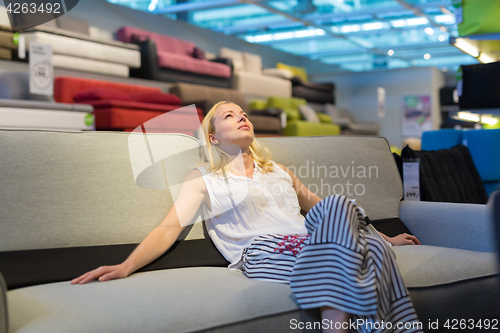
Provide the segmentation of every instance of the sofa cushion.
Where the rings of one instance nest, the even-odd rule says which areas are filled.
[[[196,46],[193,50],[193,52],[192,56],[195,58],[204,60],[205,58],[206,60],[205,52],[201,49],[197,47]]]
[[[146,131],[150,128],[166,133],[180,133],[192,136],[198,128],[203,118],[202,116],[197,117],[200,120],[193,121],[191,114],[172,114],[168,117],[159,117],[165,115],[165,111],[155,111],[134,109],[114,107],[109,108],[96,108],[94,111],[96,129],[105,130],[115,129],[134,128],[144,125]],[[177,108],[175,105],[173,108]]]
[[[99,88],[95,89],[82,91],[73,96],[73,100],[77,102],[97,100],[119,100],[130,101],[131,97],[125,93],[121,91],[111,88]]]
[[[319,123],[320,121],[318,116],[317,116],[315,111],[309,106],[305,105],[301,105],[300,107],[299,105],[299,110],[304,119],[308,120],[307,121],[315,123]]]
[[[71,285],[69,281],[19,289],[8,292],[11,331],[40,332],[125,332],[197,332],[212,329],[222,332],[242,332],[228,326],[245,322],[253,322],[249,327],[244,327],[243,332],[279,332],[288,331],[290,326],[290,317],[298,313],[307,314],[300,310],[290,289],[289,285],[251,280],[239,272],[231,271],[226,268],[184,268],[133,274],[129,278],[104,282],[93,282],[83,285]],[[279,317],[284,314],[288,315],[277,322],[274,316]],[[270,326],[263,326],[269,323],[268,318],[274,318]],[[319,316],[319,309],[311,311]]]
[[[74,103],[73,96],[81,91],[100,88],[110,88],[118,90],[128,95],[131,95],[135,93],[146,92],[161,92],[161,88],[139,85],[127,84],[110,81],[98,80],[76,77],[59,76],[54,79],[54,98],[57,102],[64,103]]]
[[[432,151],[413,151],[410,147],[405,147],[402,151],[401,158],[413,158],[418,157],[420,160],[419,172],[420,182],[420,196],[422,201],[446,202],[486,204],[488,198],[487,194],[478,172],[475,166],[468,148],[462,145],[460,145],[447,149]],[[395,159],[401,165],[402,161]]]
[[[81,102],[89,105],[93,105],[94,109],[110,108],[114,107],[119,108],[134,110],[140,110],[161,111],[166,112],[174,110],[180,107],[177,105],[161,104],[138,102],[134,101],[114,100],[88,100],[90,101]]]
[[[64,55],[87,59],[103,61],[125,65],[136,68],[140,67],[141,63],[141,57],[139,51],[113,45],[108,45],[80,39],[57,35],[41,31],[27,32],[23,33],[27,49],[29,49],[29,44],[31,41],[43,44],[51,45],[54,55]]]
[[[175,70],[191,72],[211,76],[227,78],[231,77],[231,70],[229,66],[224,64],[213,62],[206,60],[198,59],[183,55],[168,52],[158,51],[158,63],[160,67],[175,69]]]
[[[245,61],[244,57],[243,52],[238,51],[224,47],[221,47],[219,51],[219,56],[222,58],[228,58],[232,60],[233,64],[233,69],[235,73],[246,70],[245,65]]]
[[[178,105],[182,102],[180,98],[172,94],[169,94],[157,92],[145,92],[141,93],[133,94],[130,98],[138,102],[158,104]]]
[[[162,34],[136,28],[128,26],[124,26],[118,30],[117,35],[119,40],[125,42],[133,42],[134,38],[141,38],[145,40],[151,39],[155,41],[157,50],[163,52],[168,52],[186,56],[192,57],[195,46],[195,44],[191,42]]]
[[[332,117],[326,114],[321,112],[317,112],[316,114],[318,117],[321,123],[332,123]]]
[[[247,71],[241,71],[234,75],[233,84],[233,88],[238,90],[247,95],[265,98],[269,96],[271,91],[274,96],[287,97],[291,97],[291,82],[288,80],[280,78]]]
[[[239,91],[232,89],[213,87],[180,82],[176,82],[170,88],[170,92],[180,97],[184,103],[188,104],[199,101],[206,101],[212,106],[216,103],[224,100],[233,102],[242,107],[243,111],[248,112],[248,105],[245,96]]]
[[[281,63],[277,63],[276,66],[277,68],[286,69],[292,72],[293,76],[298,76],[304,82],[308,82],[307,72],[306,72],[305,68],[288,65]]]
[[[245,66],[245,70],[249,72],[260,74],[262,73],[262,60],[260,55],[244,52],[243,55]]]
[[[69,69],[69,70],[95,73],[105,75],[110,75],[122,77],[129,77],[129,66],[122,64],[83,58],[72,56],[57,54],[53,54],[52,61],[54,68]]]

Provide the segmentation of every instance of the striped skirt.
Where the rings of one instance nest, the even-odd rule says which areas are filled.
[[[361,320],[365,323],[371,323],[352,330],[354,332],[421,332],[416,324],[418,320],[407,290],[404,285],[397,266],[394,253],[372,226],[368,226],[359,209],[347,197],[340,195],[332,195],[321,201],[308,212],[305,221],[308,235],[264,235],[257,238],[244,250],[243,263],[243,273],[250,278],[289,284],[301,308],[306,309],[327,306],[352,314],[352,321]],[[382,321],[391,325],[382,325]]]

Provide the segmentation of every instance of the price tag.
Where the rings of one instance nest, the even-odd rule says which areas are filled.
[[[419,164],[419,158],[414,158],[412,159],[403,159],[403,174],[404,196],[404,200],[409,201],[420,201]]]
[[[30,42],[29,62],[30,78],[30,93],[36,94],[53,96],[53,85],[54,79],[53,75],[52,54],[52,46],[40,44],[34,42]]]

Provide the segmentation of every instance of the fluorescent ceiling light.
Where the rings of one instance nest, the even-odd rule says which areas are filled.
[[[150,4],[148,6],[148,10],[150,11],[154,11],[156,8],[158,1],[159,0],[151,0]]]
[[[390,50],[387,52],[389,56],[395,55],[394,54],[394,50],[390,49],[392,50]]]
[[[485,124],[491,125],[495,125],[498,124],[499,121],[498,118],[484,115],[482,115],[481,118],[481,122]]]
[[[439,41],[442,42],[446,40],[446,36],[444,35],[440,35],[438,38]]]
[[[481,63],[489,63],[498,61],[496,59],[496,58],[491,55],[487,53],[480,53],[478,59]]]
[[[399,27],[403,27],[407,24],[406,23],[404,19],[398,19],[400,20],[395,20],[391,21],[391,25],[394,27],[399,28]]]
[[[455,23],[455,19],[453,16],[449,15],[436,15],[434,18],[435,21],[439,23],[444,23],[453,24]]]
[[[431,56],[429,53],[427,53],[423,56],[424,58],[424,59],[428,60],[429,58],[430,60]]]
[[[462,38],[457,38],[454,45],[458,48],[462,50],[464,52],[474,57],[478,57],[479,55],[478,49],[476,45],[474,44],[469,40]]]
[[[362,29],[366,31],[375,30],[379,30],[384,28],[385,26],[383,22],[370,22],[372,23],[368,23],[362,24]]]
[[[476,114],[473,114],[469,112],[458,112],[458,118],[464,120],[476,122],[479,122],[480,120],[480,116]]]
[[[406,25],[408,26],[412,26],[428,24],[429,22],[427,18],[423,17],[416,17],[418,18],[414,18],[406,19]]]
[[[424,29],[424,32],[429,35],[433,35],[434,33],[434,29],[430,27],[428,27]]]

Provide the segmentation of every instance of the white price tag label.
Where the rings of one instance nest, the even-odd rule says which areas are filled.
[[[39,44],[34,42],[30,42],[29,60],[30,80],[30,93],[35,94],[46,95],[53,96],[53,83],[54,81],[52,59],[52,47],[49,45]]]
[[[404,200],[411,201],[420,201],[419,164],[419,159],[410,159],[412,160],[403,161],[403,173],[404,195]]]

